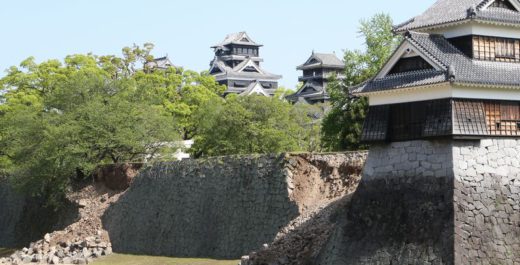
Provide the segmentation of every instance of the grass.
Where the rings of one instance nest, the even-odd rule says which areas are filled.
[[[112,255],[98,259],[91,265],[236,265],[240,262],[237,260],[216,260],[206,259],[184,258],[155,257],[147,256],[130,255],[118,254],[112,254]]]
[[[14,253],[15,250],[11,249],[4,248],[0,248],[0,257],[7,257],[11,255],[13,253]]]

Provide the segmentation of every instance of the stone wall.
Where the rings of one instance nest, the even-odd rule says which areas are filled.
[[[465,142],[461,141],[455,142],[453,147],[454,169],[456,178],[454,199],[455,211],[455,264],[520,264],[520,140],[498,139]]]
[[[62,208],[58,212],[51,208],[45,207],[45,201],[41,198],[33,197],[18,193],[9,182],[7,178],[0,177],[0,247],[13,248],[24,246],[35,240],[42,238],[44,234],[61,229],[71,223],[77,218],[78,212],[77,206],[69,202],[65,202]]]
[[[0,177],[0,247],[9,247],[16,246],[18,242],[16,234],[16,227],[19,222],[20,221],[25,203],[25,197],[15,192],[10,184],[6,178]]]
[[[365,166],[362,180],[350,202],[336,218],[337,227],[315,264],[326,265],[368,264],[450,264],[453,256],[453,209],[451,200],[453,188],[453,179],[451,155],[451,145],[447,142],[416,141],[372,146]]]
[[[351,201],[337,217],[337,229],[315,264],[450,264],[462,265],[473,264],[520,264],[520,140],[489,139],[469,141],[457,140],[433,141],[417,141],[376,145],[372,147],[364,169],[363,178]]]
[[[109,232],[114,251],[123,253],[157,255],[223,258],[238,258],[252,250],[261,248],[264,243],[270,243],[283,228],[303,213],[323,203],[334,200],[349,192],[352,182],[356,185],[360,177],[359,170],[365,159],[366,153],[314,155],[307,154],[297,155],[231,157],[214,158],[203,160],[186,160],[178,162],[159,164],[146,169],[136,178],[128,191],[112,206],[108,209],[103,218],[104,228]]]

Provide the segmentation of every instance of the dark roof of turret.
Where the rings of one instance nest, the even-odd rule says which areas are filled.
[[[399,32],[404,32],[417,29],[434,27],[442,25],[470,20],[493,22],[512,24],[520,24],[520,12],[510,10],[502,8],[488,7],[489,3],[495,0],[438,0],[435,4],[428,9],[422,14],[394,27],[394,31]],[[519,0],[509,0],[519,5],[520,4]]]
[[[371,79],[364,83],[353,89],[353,93],[366,93],[410,87],[428,85],[445,82],[450,82],[466,84],[496,86],[515,87],[520,87],[520,64],[515,63],[473,60],[465,55],[441,35],[412,32],[408,32],[405,36],[404,42],[408,42],[420,51],[422,55],[435,62],[443,69],[439,70],[424,70],[395,74],[389,74],[384,77]]]
[[[317,68],[329,67],[334,68],[338,68],[343,69],[345,66],[344,62],[337,57],[336,54],[332,53],[315,53],[313,52],[309,59],[303,64],[297,67],[298,70]]]
[[[239,33],[234,33],[227,35],[225,39],[220,43],[211,47],[212,48],[217,48],[233,44],[243,45],[260,47],[264,45],[258,44],[251,39],[247,34],[246,32],[237,32]]]
[[[145,64],[147,67],[154,68],[158,68],[165,69],[169,67],[175,67],[169,58],[167,54],[166,56],[162,57],[154,58],[153,61],[148,62]]]

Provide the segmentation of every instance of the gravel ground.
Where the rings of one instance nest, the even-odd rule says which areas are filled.
[[[11,249],[4,248],[0,248],[0,257],[7,257],[13,253],[14,253],[15,250]]]
[[[114,254],[107,257],[101,258],[95,261],[92,265],[236,265],[240,262],[237,260],[232,261],[204,259],[177,258],[160,257],[140,256],[132,255]]]

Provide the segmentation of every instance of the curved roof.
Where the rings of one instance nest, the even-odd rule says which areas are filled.
[[[303,64],[297,67],[298,70],[329,67],[332,68],[344,69],[345,67],[345,63],[336,56],[336,54],[332,53],[315,53],[313,52],[310,58]]]
[[[408,32],[405,36],[403,43],[408,43],[414,46],[419,51],[421,56],[425,57],[437,63],[443,67],[439,70],[435,69],[415,71],[396,74],[390,74],[380,78],[374,78],[354,88],[352,92],[360,94],[391,90],[409,87],[423,86],[446,82],[475,85],[506,87],[520,87],[520,64],[516,63],[474,60],[468,57],[454,46],[446,39],[441,35],[412,32]]]
[[[243,45],[260,47],[264,45],[258,44],[251,39],[246,32],[237,32],[239,33],[234,33],[227,35],[225,39],[220,43],[211,47],[212,48],[217,48],[225,46],[232,44]]]
[[[518,24],[520,27],[520,12],[501,8],[491,7],[490,5],[494,0],[439,0],[422,14],[394,27],[394,31],[401,33],[411,30],[416,30],[424,28],[431,28],[443,25],[471,20],[493,22],[511,24]],[[520,0],[507,0],[515,6],[520,7]]]

